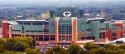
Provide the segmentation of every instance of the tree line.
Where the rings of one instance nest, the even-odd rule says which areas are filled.
[[[66,49],[61,47],[57,45],[52,48],[47,49],[46,53],[44,54],[125,54],[125,45],[123,44],[119,45],[107,44],[103,46],[97,45],[91,43],[87,43],[82,46],[84,47],[80,47],[80,46],[76,44],[72,44]],[[25,54],[23,53],[28,54],[42,54],[42,51],[41,53],[40,49],[34,47],[35,40],[34,42],[33,39],[30,37],[17,37],[15,38],[10,38],[8,39],[0,38],[0,54]]]
[[[95,45],[91,43],[86,43],[84,46],[84,48],[80,47],[80,46],[75,44],[71,45],[70,45],[68,49],[65,49],[58,46],[56,46],[53,48],[47,50],[46,54],[125,54],[125,45],[124,44],[120,45],[107,44],[103,46]]]
[[[9,39],[0,38],[0,54],[25,54],[23,53],[30,54],[40,54],[40,49],[35,48],[34,46],[34,42],[31,37],[17,37],[13,38],[7,38]]]

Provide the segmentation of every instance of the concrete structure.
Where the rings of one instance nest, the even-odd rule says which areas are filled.
[[[2,21],[2,34],[4,38],[19,37],[17,36],[22,37],[26,37],[30,36],[35,40],[37,41],[44,46],[54,46],[52,45],[57,44],[61,46],[65,45],[66,46],[70,44],[75,44],[79,41],[92,40],[104,42],[107,40],[114,40],[119,38],[124,37],[124,35],[125,21],[121,20],[115,21],[117,20],[106,21],[105,18],[84,18],[80,17],[79,19],[79,14],[76,14],[78,10],[77,11],[74,9],[58,9],[60,10],[59,12],[57,8],[56,12],[57,11],[55,14],[53,11],[54,15],[50,14],[52,18],[51,18],[48,20],[18,20],[17,23],[11,23],[11,25],[9,25],[10,23],[6,21]]]
[[[45,46],[50,45],[52,45],[56,43],[57,45],[57,43],[62,46],[63,45],[68,45],[73,43],[77,43],[79,41],[92,40],[104,42],[106,41],[106,39],[110,40],[114,40],[125,36],[123,36],[124,34],[124,21],[105,21],[105,19],[103,18],[95,18],[83,19],[79,19],[76,17],[57,17],[54,19],[50,19],[49,21],[45,20],[18,20],[17,23],[14,23],[10,25],[9,24],[7,21],[2,21],[2,34],[4,38],[19,37],[26,37],[31,36],[34,40],[39,41],[40,41],[41,44]]]

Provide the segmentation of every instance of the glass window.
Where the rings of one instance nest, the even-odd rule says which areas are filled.
[[[59,24],[59,34],[71,34],[72,32],[72,28],[71,24]]]
[[[43,41],[43,35],[40,35],[39,37],[39,41]]]
[[[113,31],[112,36],[116,36],[116,33],[114,32]]]
[[[50,40],[55,40],[55,36],[53,35],[51,35],[50,38]]]
[[[49,41],[49,36],[48,35],[44,35],[44,41]]]

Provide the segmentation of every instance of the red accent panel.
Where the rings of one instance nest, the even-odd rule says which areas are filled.
[[[115,23],[114,25],[119,27],[123,27],[123,23]]]
[[[9,38],[9,25],[7,21],[2,21],[2,32],[3,38]]]
[[[76,32],[77,34],[77,20],[75,18],[73,21],[73,34],[74,38],[73,36],[73,42],[76,42],[77,40],[76,36],[77,36]]]
[[[110,41],[111,39],[112,41],[112,32],[113,31],[109,30],[106,35]]]

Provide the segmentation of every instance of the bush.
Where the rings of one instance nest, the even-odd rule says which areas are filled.
[[[53,47],[55,48],[49,49],[47,50],[46,54],[68,54],[68,53],[65,49],[58,46]]]
[[[6,41],[2,38],[0,38],[0,45],[4,45]]]
[[[121,45],[117,47],[120,49],[124,49],[125,51],[125,45]]]
[[[28,43],[29,44],[33,43],[32,42],[32,38],[30,37],[15,37],[17,38],[13,38],[18,42],[19,41]]]
[[[18,52],[12,51],[7,51],[1,54],[24,54],[22,52]]]
[[[53,50],[52,49],[48,49],[46,52],[46,54],[53,54]]]
[[[17,37],[15,38],[9,38],[6,43],[6,49],[9,50],[24,51],[26,48],[29,48],[31,44],[32,41],[30,37]]]
[[[95,45],[91,43],[86,43],[84,47],[87,51],[88,50],[100,48],[100,46],[99,45]]]
[[[99,49],[93,49],[89,50],[88,54],[105,54],[105,49],[101,48],[97,48]]]
[[[18,41],[18,43],[17,41],[15,46],[17,51],[23,51],[30,46],[29,45],[29,44],[25,42]]]
[[[109,54],[117,54],[117,52],[113,50],[106,50],[106,52],[104,53]]]
[[[117,54],[125,54],[125,50],[121,49],[119,49],[115,52],[117,52]]]
[[[104,48],[107,50],[117,50],[118,48],[119,47],[112,45],[114,44],[107,44],[103,46],[105,47]]]
[[[27,53],[25,54],[39,54],[41,53],[37,50],[39,49],[35,49],[27,48],[25,52]]]
[[[0,53],[4,53],[5,49],[3,45],[0,45]]]
[[[0,53],[3,53],[5,50],[5,45],[6,41],[2,38],[0,38]]]
[[[6,43],[6,49],[9,50],[14,50],[15,49],[16,41],[14,38],[9,38]]]
[[[80,46],[76,45],[72,45],[70,46],[69,46],[68,50],[70,54],[83,54],[84,52],[84,51]]]

